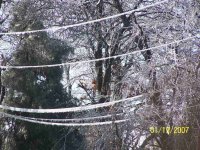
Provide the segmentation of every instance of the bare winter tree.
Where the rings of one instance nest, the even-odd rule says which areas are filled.
[[[95,110],[95,112],[90,112],[85,115],[98,114],[114,114],[112,120],[117,120],[116,113],[123,112],[123,117],[130,119],[128,123],[121,125],[112,124],[110,127],[93,127],[81,130],[85,134],[87,142],[87,149],[94,149],[98,150],[103,149],[133,149],[137,150],[150,149],[174,150],[191,149],[197,149],[199,144],[199,99],[200,101],[199,88],[200,52],[199,37],[179,42],[178,41],[199,34],[199,28],[200,4],[199,0],[187,0],[183,1],[175,0],[170,0],[165,3],[115,18],[78,27],[71,28],[48,33],[52,37],[60,38],[76,48],[74,55],[65,61],[76,61],[111,57],[113,58],[74,66],[66,67],[66,73],[63,80],[67,82],[67,89],[72,97],[77,97],[79,105],[84,101],[90,104],[99,103],[135,96],[142,94],[145,98],[144,102],[139,101],[115,106],[101,110]],[[32,0],[28,3],[39,9],[36,13],[27,12],[28,18],[40,17],[46,27],[53,26],[61,26],[90,20],[94,20],[135,9],[141,8],[148,5],[157,3],[159,0],[107,0],[51,1],[43,0],[45,1]],[[183,127],[188,126],[190,131],[186,134],[169,134],[165,132],[155,133],[150,132],[149,127],[155,127],[159,129],[166,127]],[[77,89],[85,93],[80,97],[73,93]],[[112,57],[117,55],[135,52],[136,51],[143,51],[120,57]],[[151,48],[167,43],[172,43],[158,48]],[[26,22],[24,24],[22,31],[27,29]]]

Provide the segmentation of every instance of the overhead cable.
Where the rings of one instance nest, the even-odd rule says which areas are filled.
[[[67,62],[58,64],[44,65],[28,66],[0,66],[0,68],[5,69],[21,69],[36,68],[40,68],[55,67],[59,67],[69,65],[79,64],[95,62],[100,61],[111,59],[113,59],[126,56],[135,54],[136,53],[144,52],[145,51],[152,50],[152,51],[159,48],[164,47],[169,45],[178,43],[193,39],[199,36],[198,33],[197,35],[186,38],[180,40],[176,40],[172,42],[168,43],[153,47],[141,50],[139,50],[128,53],[112,56],[96,59],[87,60],[72,62]]]
[[[128,119],[119,120],[111,121],[100,122],[86,123],[58,123],[52,122],[38,121],[24,118],[14,115],[12,115],[5,113],[0,112],[1,115],[2,113],[3,117],[15,118],[13,119],[15,119],[28,122],[32,123],[45,125],[58,126],[95,126],[104,125],[115,124],[122,123],[128,121]]]
[[[162,4],[168,1],[169,0],[163,0],[165,1],[161,1],[147,6],[140,7],[142,8],[134,9],[126,12],[115,14],[117,15],[114,15],[102,18],[89,21],[73,24],[72,25],[60,26],[61,27],[55,26],[44,29],[36,30],[27,31],[15,32],[0,33],[0,35],[17,35],[30,34],[40,32],[57,31],[62,29],[66,29],[74,27],[76,27],[80,26],[94,23],[110,19],[116,18],[127,14],[131,14],[131,13],[139,11],[152,7]]]
[[[126,113],[119,113],[117,114],[100,116],[91,117],[79,118],[67,119],[69,118],[63,119],[56,119],[38,118],[30,117],[18,116],[26,119],[35,120],[41,121],[56,122],[70,122],[83,121],[87,121],[100,119],[104,119],[118,116],[121,116]]]
[[[132,101],[136,99],[144,97],[142,96],[144,95],[139,95],[137,96],[136,96],[128,98],[118,100],[109,102],[107,102],[99,104],[89,105],[76,107],[66,108],[49,109],[33,109],[23,108],[13,107],[2,105],[0,105],[0,109],[12,111],[17,112],[35,113],[56,113],[73,112],[78,112],[90,110],[99,108],[111,106],[115,104],[127,101]]]

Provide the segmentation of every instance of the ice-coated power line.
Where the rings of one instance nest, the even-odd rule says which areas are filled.
[[[67,108],[48,109],[33,109],[23,108],[13,107],[2,105],[0,105],[0,107],[1,109],[13,111],[18,112],[35,113],[56,113],[73,112],[78,112],[94,109],[105,107],[111,106],[115,104],[127,101],[131,101],[136,99],[144,97],[142,96],[144,95],[140,95],[132,97],[119,100],[115,101],[107,102],[101,104],[97,104],[84,106],[75,107]]]
[[[160,2],[159,2],[146,6],[144,6],[140,8],[136,9],[121,13],[119,13],[115,15],[110,16],[98,19],[85,22],[73,24],[72,25],[60,26],[61,27],[54,26],[49,28],[37,30],[26,31],[18,32],[12,32],[4,33],[0,33],[0,35],[15,35],[30,34],[40,32],[57,31],[61,29],[66,29],[74,27],[76,27],[80,26],[94,23],[110,19],[116,18],[127,14],[131,14],[131,13],[139,11],[152,7],[162,4],[168,1],[169,0],[165,0]]]
[[[31,120],[43,121],[54,122],[71,122],[75,121],[73,122],[79,121],[77,122],[84,121],[88,121],[100,119],[112,118],[113,117],[122,116],[126,114],[125,112],[121,113],[113,114],[106,115],[100,116],[102,115],[98,116],[94,116],[81,118],[77,118],[69,119],[70,118],[61,119],[45,118],[36,118],[32,117],[18,116],[19,117]],[[129,113],[133,111],[135,110],[129,110]]]
[[[99,122],[87,123],[60,123],[50,122],[40,121],[32,120],[20,117],[15,115],[11,115],[6,113],[0,112],[0,114],[1,114],[5,117],[13,118],[19,120],[28,122],[33,123],[46,125],[57,126],[92,126],[107,125],[111,124],[122,123],[128,121],[129,119],[118,120],[112,121]]]
[[[78,121],[87,121],[99,119],[104,119],[113,117],[117,116],[121,116],[126,113],[120,113],[116,114],[110,115],[99,116],[91,117],[81,118],[67,119],[54,119],[40,118],[36,118],[30,117],[18,116],[26,119],[41,121],[60,122],[71,122],[75,121],[73,122]]]
[[[197,35],[190,37],[179,40],[178,40],[168,43],[153,47],[141,50],[139,50],[128,53],[118,55],[107,57],[96,59],[87,60],[81,61],[71,62],[67,62],[59,64],[44,65],[28,66],[0,66],[0,68],[5,69],[22,69],[35,68],[39,68],[54,67],[58,67],[68,65],[80,64],[87,63],[95,62],[100,61],[106,60],[114,58],[114,59],[120,57],[131,55],[133,55],[133,54],[146,51],[150,50],[154,51],[152,50],[156,49],[166,46],[173,44],[179,43],[182,42],[193,39],[199,36],[198,33]]]

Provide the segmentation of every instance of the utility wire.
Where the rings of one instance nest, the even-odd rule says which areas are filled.
[[[116,124],[120,123],[124,123],[130,120],[130,119],[117,120],[113,121],[98,122],[88,123],[58,123],[52,122],[52,123],[44,121],[40,121],[28,119],[28,117],[24,118],[26,117],[24,117],[13,115],[7,114],[9,113],[0,112],[1,115],[2,113],[3,117],[7,117],[12,118],[19,120],[33,123],[46,125],[57,126],[94,126],[103,125],[107,125],[115,123]],[[190,106],[189,107],[185,107],[186,109],[198,106],[200,106],[200,104],[196,105]]]
[[[41,121],[56,122],[67,122],[71,121],[71,122],[75,121],[73,122],[78,121],[87,121],[99,119],[104,119],[113,117],[117,116],[121,116],[125,114],[126,113],[119,113],[117,114],[113,114],[101,116],[89,117],[81,118],[67,119],[54,119],[40,118],[28,117],[20,116],[18,116],[26,119],[35,120]]]
[[[176,40],[172,42],[168,43],[153,47],[141,50],[139,50],[132,52],[118,55],[112,56],[96,59],[86,60],[82,61],[70,62],[60,63],[60,64],[44,65],[28,66],[0,66],[0,68],[5,69],[21,69],[36,68],[40,68],[55,67],[59,67],[69,65],[79,64],[95,62],[104,60],[113,59],[120,57],[136,54],[135,53],[145,52],[144,51],[152,50],[152,51],[159,48],[164,47],[169,45],[178,43],[193,39],[199,36],[199,34],[197,34],[197,35],[186,38],[180,40]]]
[[[17,35],[30,34],[39,32],[43,32],[54,31],[54,32],[62,29],[66,29],[74,27],[76,27],[80,26],[94,23],[110,19],[116,18],[124,15],[133,13],[134,12],[141,11],[141,10],[156,6],[164,3],[168,1],[169,0],[166,0],[159,2],[146,6],[136,9],[121,13],[119,13],[115,15],[110,16],[98,19],[85,22],[73,24],[72,25],[62,26],[59,27],[55,26],[49,28],[37,30],[26,31],[18,32],[12,32],[4,33],[0,33],[0,35]]]
[[[15,119],[28,122],[33,123],[45,125],[58,126],[92,126],[105,125],[121,123],[128,121],[128,119],[121,120],[109,121],[101,122],[85,123],[60,123],[50,122],[40,121],[32,120],[24,118],[18,116],[12,115],[6,113],[0,112],[1,115],[2,113],[3,117],[15,118],[13,119]]]
[[[122,113],[112,114],[106,115],[100,116],[102,115],[98,116],[94,116],[90,117],[80,118],[68,119],[70,118],[63,119],[59,119],[47,118],[49,119],[45,118],[38,118],[30,117],[18,116],[26,119],[35,120],[41,121],[60,122],[66,122],[71,121],[71,122],[75,121],[73,122],[78,121],[88,121],[86,120],[91,121],[89,120],[104,119],[114,117],[121,116],[126,114],[128,113],[124,112]],[[129,110],[129,113],[133,111],[135,110]]]
[[[53,119],[39,118],[28,117],[20,116],[21,117],[26,119],[35,120],[41,121],[56,122],[66,122],[71,121],[69,122],[83,121],[87,121],[99,119],[104,119],[113,117],[117,116],[121,116],[125,113],[121,113],[117,114],[110,115],[100,116],[93,117],[81,118],[67,119]]]
[[[0,105],[0,109],[14,111],[14,112],[18,112],[35,113],[56,113],[73,112],[78,112],[85,111],[89,110],[94,109],[105,107],[111,106],[115,104],[127,101],[132,101],[136,99],[141,98],[144,96],[142,95],[138,95],[138,96],[122,99],[116,101],[101,103],[103,104],[97,104],[85,106],[73,107],[69,108],[65,108],[49,109],[32,109],[24,108],[12,107],[8,106]]]

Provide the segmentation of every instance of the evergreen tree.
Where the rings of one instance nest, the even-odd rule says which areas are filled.
[[[35,108],[45,108],[68,107],[74,106],[73,102],[70,99],[63,87],[62,82],[61,84],[63,70],[59,67],[55,67],[52,68],[19,69],[21,70],[13,69],[7,70],[4,74],[3,80],[7,90],[6,96],[3,102],[9,105],[18,107]],[[39,150],[60,149],[65,148],[69,150],[81,149],[80,144],[78,146],[77,142],[81,142],[82,138],[77,129],[57,127],[39,125],[10,119],[6,121],[13,124],[9,128],[9,134],[5,136],[2,146],[2,149],[29,150]],[[69,47],[66,43],[60,40],[49,37],[47,33],[37,33],[29,35],[24,35],[19,38],[21,38],[16,50],[13,54],[12,65],[32,65],[53,64],[62,63],[62,60],[66,59],[68,54],[73,52],[73,48]],[[31,6],[27,7],[27,3],[24,2],[17,7],[12,24],[13,30],[21,31],[29,29],[30,30],[40,29],[44,28],[43,23],[38,19],[34,18],[27,18],[26,13]],[[67,114],[61,114],[60,116],[48,115],[48,117],[59,117]],[[34,117],[37,115],[29,115]],[[5,128],[4,124],[1,128]],[[22,114],[27,115],[29,114]]]

